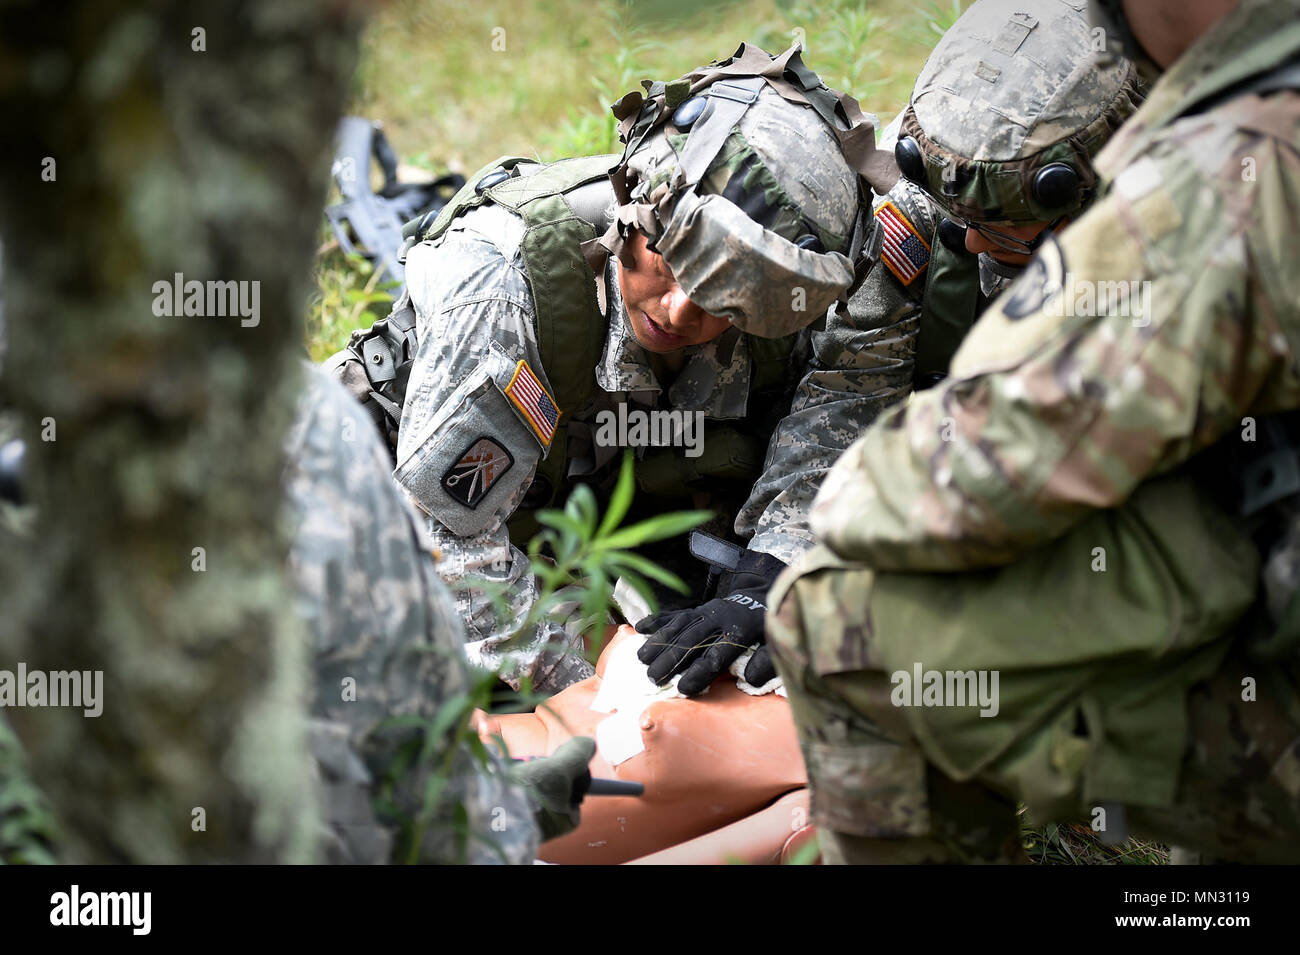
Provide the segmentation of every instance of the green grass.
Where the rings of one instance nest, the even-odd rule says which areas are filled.
[[[1117,846],[1104,845],[1090,828],[1083,823],[1034,825],[1021,807],[1021,834],[1022,844],[1031,863],[1066,865],[1163,865],[1168,863],[1169,848],[1156,843],[1132,838]]]
[[[500,155],[523,155],[548,160],[617,150],[615,123],[608,105],[645,79],[671,79],[696,66],[730,54],[744,40],[778,53],[798,38],[805,46],[805,60],[831,86],[852,93],[885,124],[903,107],[930,47],[970,0],[946,0],[918,5],[901,0],[789,0],[715,0],[706,6],[694,0],[641,0],[637,2],[550,0],[520,5],[514,0],[484,0],[471,4],[449,0],[398,0],[378,11],[366,30],[348,111],[380,121],[401,160],[437,175],[450,170],[468,174]],[[316,273],[318,291],[309,306],[306,345],[317,362],[343,347],[351,331],[385,315],[392,298],[376,283],[364,260],[345,258],[323,233]]]

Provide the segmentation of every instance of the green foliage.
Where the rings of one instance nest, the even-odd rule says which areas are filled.
[[[494,672],[470,671],[467,689],[442,701],[432,720],[416,716],[393,717],[382,723],[379,732],[409,732],[406,743],[398,748],[380,783],[375,799],[376,809],[384,817],[398,820],[400,825],[394,857],[408,864],[417,864],[422,843],[431,826],[438,825],[452,832],[454,848],[448,861],[468,862],[471,842],[480,843],[499,855],[502,862],[509,861],[490,834],[472,826],[463,806],[449,788],[449,783],[460,774],[476,772],[499,777],[505,773],[505,764],[487,749],[480,737],[474,721],[475,712],[501,708],[500,675]],[[532,709],[544,700],[526,685],[519,694],[512,694],[509,705],[517,711]],[[397,794],[414,784],[420,794],[420,809],[412,816],[403,813]],[[447,649],[434,647],[428,652],[447,653]]]
[[[678,0],[599,0],[558,0],[523,8],[509,0],[484,0],[469,6],[450,0],[396,0],[371,19],[348,111],[382,120],[398,155],[412,165],[441,172],[451,167],[466,173],[501,155],[524,155],[546,160],[620,150],[610,105],[645,79],[667,79],[730,53],[744,40],[777,52],[802,37],[806,62],[831,86],[849,92],[886,123],[904,104],[927,51],[972,0],[930,0],[919,8],[910,0],[877,0],[868,6],[856,0],[733,0],[705,5]],[[318,256],[315,295],[308,312],[308,349],[317,362],[343,347],[351,331],[385,315],[392,293],[373,283],[369,264],[333,249]],[[505,50],[492,50],[492,30],[505,28]]]
[[[949,0],[946,4],[931,0],[922,7],[922,11],[929,29],[929,36],[925,45],[930,47],[952,27],[973,0]]]
[[[321,362],[345,346],[353,329],[365,327],[388,314],[400,283],[383,278],[372,263],[357,253],[345,254],[336,248],[318,256],[314,272],[317,291],[309,301],[306,325],[306,332],[309,354],[313,361]]]
[[[683,534],[711,518],[709,511],[673,512],[620,528],[634,497],[633,453],[627,451],[606,511],[601,517],[593,491],[581,484],[573,491],[562,510],[541,510],[536,517],[544,528],[528,545],[530,569],[539,583],[539,596],[506,642],[524,642],[547,620],[564,623],[564,608],[579,606],[578,628],[595,636],[589,655],[593,661],[599,654],[615,581],[622,576],[655,608],[651,580],[686,594],[688,587],[680,578],[630,550],[635,547]],[[471,768],[464,761],[467,752],[484,772],[501,772],[500,764],[483,743],[473,720],[475,710],[524,712],[544,703],[545,696],[535,693],[526,679],[518,693],[502,694],[500,672],[473,672],[468,690],[442,702],[433,719],[399,717],[384,721],[383,730],[419,729],[419,734],[400,749],[385,775],[377,801],[378,809],[391,818],[401,818],[395,792],[412,778],[424,780],[421,810],[412,818],[402,819],[400,854],[410,863],[417,861],[420,843],[431,824],[450,824],[458,837],[459,857],[464,859],[471,839],[499,850],[488,834],[472,830],[465,815],[449,814],[447,783],[455,774]],[[494,601],[499,615],[505,615],[505,585],[485,579],[476,585]]]
[[[827,85],[862,99],[884,87],[890,79],[880,62],[891,21],[853,0],[833,0],[829,3],[817,3],[812,0],[795,0],[783,7],[803,39],[805,62],[813,68]],[[774,50],[788,45],[795,34],[791,31],[785,38],[777,36],[767,37],[766,48]]]
[[[1020,812],[1022,845],[1031,862],[1037,864],[1074,865],[1163,865],[1168,863],[1169,848],[1156,843],[1132,838],[1118,846],[1105,845],[1089,827],[1079,823],[1035,825],[1022,807]]]
[[[523,642],[547,619],[558,620],[564,616],[563,608],[578,605],[581,615],[569,624],[597,638],[589,654],[594,661],[602,648],[600,642],[616,579],[622,577],[656,610],[656,600],[650,580],[685,594],[690,590],[678,576],[631,551],[640,546],[683,534],[707,521],[712,515],[707,510],[665,513],[626,527],[619,527],[631,504],[635,485],[632,453],[624,454],[619,477],[603,519],[599,517],[595,495],[586,485],[579,485],[570,495],[563,510],[541,510],[536,517],[545,529],[529,542],[528,553],[540,594],[509,640]],[[487,580],[483,587],[501,608],[505,587]]]
[[[21,744],[0,714],[0,864],[55,864],[56,827],[51,809],[45,796],[31,781]]]
[[[917,8],[915,15],[908,22],[899,35],[911,48],[929,52],[974,0],[929,0]]]
[[[664,50],[664,44],[647,38],[645,25],[632,22],[630,1],[603,0],[597,6],[597,17],[604,22],[606,33],[595,54],[596,67],[589,76],[592,95],[583,98],[568,107],[565,122],[544,138],[541,155],[547,162],[571,156],[616,152],[620,149],[615,118],[609,107],[626,92],[638,88],[641,79],[652,75],[649,56]]]

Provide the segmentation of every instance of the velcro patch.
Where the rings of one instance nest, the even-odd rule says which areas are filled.
[[[478,505],[495,482],[513,466],[514,458],[506,448],[487,436],[480,436],[472,442],[444,474],[440,483],[449,496],[473,510]]]
[[[909,219],[891,202],[885,202],[876,210],[875,217],[882,226],[883,236],[881,259],[895,276],[904,286],[908,286],[924,272],[931,258],[931,247],[915,228]]]
[[[512,379],[503,391],[545,447],[549,448],[555,432],[560,412],[555,402],[524,360],[519,360]]]

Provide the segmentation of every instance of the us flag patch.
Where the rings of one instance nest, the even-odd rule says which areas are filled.
[[[883,228],[883,239],[881,259],[904,286],[910,285],[927,267],[931,257],[931,247],[917,231],[908,218],[891,202],[885,202],[874,215]]]
[[[519,360],[513,378],[503,391],[520,412],[544,446],[549,447],[557,426],[559,411],[554,401],[524,360]]]

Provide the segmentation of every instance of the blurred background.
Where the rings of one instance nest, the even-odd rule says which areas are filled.
[[[522,155],[546,160],[618,150],[611,104],[643,79],[672,79],[697,66],[730,55],[741,42],[754,42],[770,52],[781,52],[797,39],[804,43],[804,60],[829,86],[851,93],[885,125],[905,105],[916,76],[935,42],[973,0],[734,0],[544,0],[522,4],[514,0],[396,0],[377,11],[367,26],[347,112],[379,121],[402,163],[428,173],[458,172],[467,175],[500,155]],[[323,230],[316,277],[318,291],[308,312],[308,349],[320,362],[345,344],[350,331],[386,314],[397,285],[383,281],[362,258],[344,255]]]

